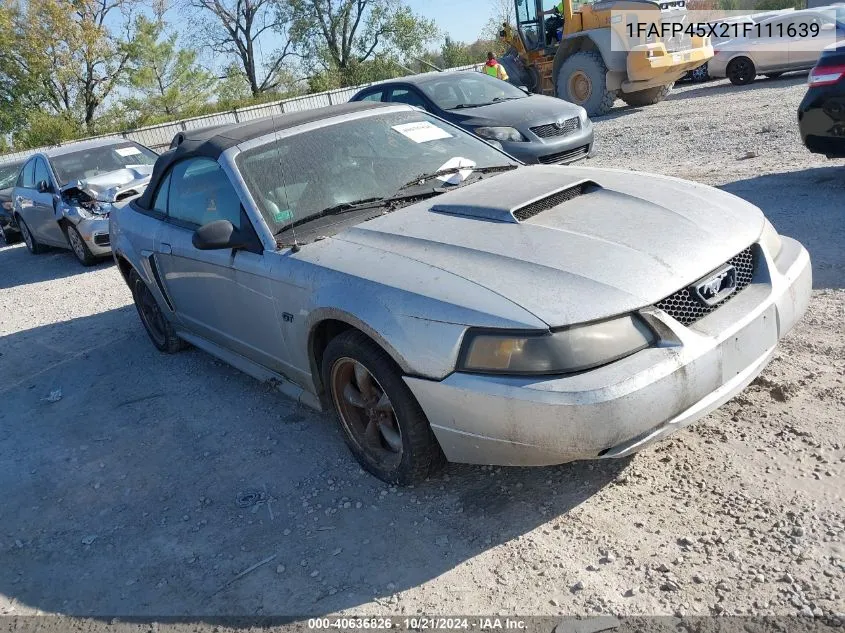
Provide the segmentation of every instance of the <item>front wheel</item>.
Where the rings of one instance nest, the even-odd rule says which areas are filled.
[[[629,93],[621,93],[620,97],[624,102],[630,106],[639,107],[653,105],[663,100],[672,90],[674,83],[656,87]]]
[[[747,85],[753,82],[756,76],[756,70],[752,61],[746,57],[739,57],[732,60],[728,65],[726,71],[727,76],[733,85]]]
[[[66,236],[72,251],[80,263],[84,266],[88,267],[94,265],[98,260],[92,253],[75,226],[68,224],[66,228]]]
[[[600,54],[594,51],[581,51],[574,54],[564,61],[558,73],[556,88],[556,94],[560,98],[585,108],[589,116],[599,116],[607,113],[612,107],[616,98],[616,91],[607,90],[607,68]]]
[[[424,413],[402,378],[400,371],[387,353],[359,331],[349,330],[334,338],[326,348],[322,363],[322,378],[330,401],[349,447],[364,469],[380,479],[391,484],[408,485],[420,482],[443,467],[445,458]]]

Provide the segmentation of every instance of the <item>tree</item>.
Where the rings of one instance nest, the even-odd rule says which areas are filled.
[[[132,43],[133,58],[129,73],[130,85],[140,93],[140,98],[127,99],[126,106],[131,110],[142,112],[147,117],[165,116],[170,117],[181,114],[208,101],[218,78],[197,65],[197,51],[177,46],[177,33],[164,33],[164,22],[160,19],[152,20],[140,15],[136,22],[136,37]]]
[[[423,54],[425,45],[437,36],[435,23],[416,14],[400,0],[288,0],[292,19],[291,29],[298,48],[305,59],[322,66],[324,73],[336,73],[342,86],[359,83],[369,64],[401,63],[399,58]]]
[[[20,74],[25,74],[37,79],[42,103],[54,113],[83,121],[89,132],[94,132],[94,122],[98,108],[126,78],[127,66],[130,59],[131,12],[139,0],[27,0],[22,9],[18,8],[12,28],[12,39],[17,50],[14,61]],[[118,14],[122,15],[126,32],[117,36],[108,25],[116,23]]]
[[[196,10],[202,22],[203,37],[215,52],[235,56],[249,85],[252,95],[256,97],[263,93],[276,90],[286,77],[284,65],[294,55],[293,42],[288,36],[289,15],[284,4],[279,4],[279,0],[188,0],[190,6]],[[262,36],[274,32],[282,38],[284,45],[270,52],[269,59],[264,59],[261,42]]]
[[[516,23],[515,9],[513,0],[494,0],[492,14],[483,28],[480,37],[480,41],[486,41],[490,42],[492,51],[497,55],[503,54],[509,46],[500,38],[499,34],[502,28],[503,24],[507,23],[515,27]]]

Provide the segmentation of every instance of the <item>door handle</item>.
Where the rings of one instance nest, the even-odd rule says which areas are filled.
[[[160,245],[160,249],[161,253],[166,254],[172,254],[172,248],[170,244],[166,243],[161,243]]]

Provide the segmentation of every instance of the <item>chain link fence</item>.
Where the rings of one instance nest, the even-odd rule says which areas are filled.
[[[137,142],[159,152],[168,148],[172,139],[178,132],[218,125],[243,122],[269,116],[314,109],[344,103],[360,90],[374,84],[370,83],[354,87],[344,88],[235,109],[233,110],[139,128],[134,130],[89,137],[60,143],[51,147],[84,141],[105,138],[123,138]],[[0,164],[23,160],[32,154],[50,148],[43,147],[0,155]],[[467,70],[481,70],[484,64],[477,64],[447,69],[443,72]]]

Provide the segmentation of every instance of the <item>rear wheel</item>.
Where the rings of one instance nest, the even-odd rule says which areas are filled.
[[[709,74],[708,65],[709,64],[705,63],[691,71],[690,75],[693,82],[701,82],[709,80]]]
[[[586,109],[589,116],[599,116],[607,113],[612,107],[616,98],[616,91],[607,90],[607,68],[600,54],[594,51],[581,51],[574,54],[564,61],[558,73],[556,88],[558,97],[581,106]]]
[[[672,90],[674,83],[656,87],[629,93],[621,93],[620,98],[627,104],[631,106],[638,107],[656,104],[664,99]]]
[[[746,85],[752,83],[756,76],[756,70],[752,61],[746,57],[739,57],[732,60],[728,65],[726,71],[727,76],[733,85]]]
[[[186,347],[186,343],[176,335],[175,330],[167,319],[154,296],[146,284],[136,271],[132,270],[129,276],[129,284],[140,319],[152,342],[159,351],[171,354],[178,352]]]
[[[349,330],[334,338],[325,349],[322,364],[322,378],[330,401],[343,431],[346,442],[362,466],[369,472],[385,482],[406,485],[418,483],[444,466],[445,458],[424,413],[402,378],[401,372],[387,353],[359,331]]]
[[[75,226],[68,224],[65,229],[67,239],[72,251],[82,265],[87,267],[93,265],[97,262],[97,258],[93,255],[78,231]]]
[[[17,216],[17,223],[20,229],[21,234],[28,249],[32,254],[42,254],[46,249],[46,247],[39,243],[33,235],[25,221],[19,216]]]

